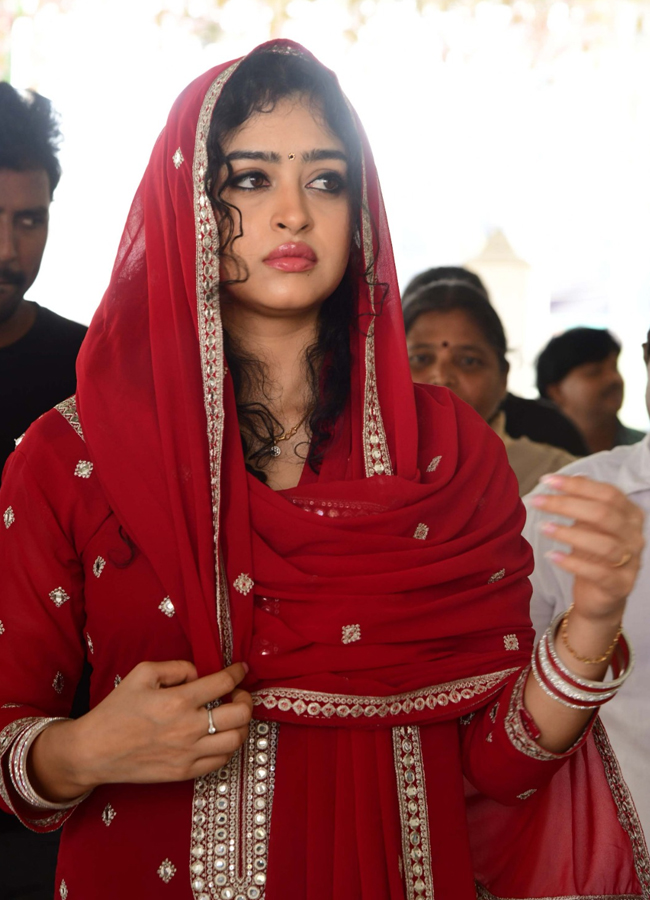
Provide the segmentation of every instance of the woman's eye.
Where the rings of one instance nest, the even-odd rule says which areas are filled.
[[[430,354],[419,353],[409,355],[409,364],[412,369],[420,369],[425,368],[433,364],[434,360],[433,356]]]
[[[483,362],[480,358],[472,356],[464,356],[459,359],[460,364],[464,369],[471,368],[477,368],[482,366]]]
[[[260,172],[249,172],[242,175],[232,177],[231,182],[230,182],[232,186],[242,190],[252,191],[267,186],[268,182],[265,175]]]
[[[329,172],[321,175],[311,181],[308,186],[317,190],[333,194],[341,193],[346,188],[346,183],[344,179],[340,174],[333,172]]]

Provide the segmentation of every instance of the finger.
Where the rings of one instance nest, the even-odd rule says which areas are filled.
[[[636,547],[631,544],[632,539],[627,543],[617,537],[597,531],[590,527],[565,526],[552,522],[545,522],[541,527],[542,532],[552,539],[570,546],[574,554],[576,553],[587,559],[596,559],[610,566],[614,566],[628,553],[634,554]]]
[[[187,684],[194,681],[199,677],[196,668],[189,660],[169,660],[161,662],[143,662],[138,664],[124,680],[132,676],[131,679],[152,688],[168,687]]]
[[[197,724],[197,736],[209,733],[208,729],[211,721],[218,734],[247,726],[252,716],[252,702],[250,705],[240,700],[239,702],[229,702],[211,710],[211,718],[203,706],[194,713],[194,717]]]
[[[196,742],[193,749],[196,759],[209,756],[223,755],[230,756],[238,750],[248,739],[249,731],[248,726],[244,726],[237,729],[233,729],[214,735],[204,735]]]
[[[554,473],[542,477],[540,481],[550,488],[560,491],[565,495],[598,501],[610,505],[625,505],[629,502],[625,494],[611,484],[594,480],[580,475],[567,476]]]
[[[545,555],[556,565],[564,570],[595,585],[603,594],[607,594],[616,599],[621,599],[627,596],[634,586],[638,564],[634,558],[625,567],[617,568],[591,560],[586,560],[574,554],[565,554],[558,551],[552,551]]]
[[[565,517],[574,521],[588,524],[603,532],[617,535],[637,527],[630,519],[630,513],[619,508],[599,501],[584,499],[573,496],[538,494],[531,499],[531,504],[544,512]]]
[[[216,699],[231,694],[246,675],[247,670],[242,663],[236,663],[215,673],[202,677],[183,687],[182,690],[185,694],[188,701],[197,707],[204,706]]]
[[[241,703],[247,706],[252,717],[253,707],[253,700],[251,694],[247,691],[237,687],[232,693],[232,703]]]

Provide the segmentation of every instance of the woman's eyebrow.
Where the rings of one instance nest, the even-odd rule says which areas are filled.
[[[280,154],[276,152],[266,151],[238,150],[227,154],[226,159],[231,162],[237,160],[258,160],[270,163],[278,163],[282,160]]]
[[[280,154],[274,151],[236,150],[226,155],[226,159],[230,162],[237,160],[254,160],[263,161],[269,163],[280,163],[282,158]],[[301,158],[304,163],[309,163],[332,159],[340,160],[346,163],[348,162],[347,157],[342,151],[332,148],[322,148],[304,152],[301,154]]]
[[[315,149],[302,153],[302,161],[307,163],[333,159],[340,160],[346,163],[348,162],[347,157],[343,151],[331,148],[326,148],[322,149]]]

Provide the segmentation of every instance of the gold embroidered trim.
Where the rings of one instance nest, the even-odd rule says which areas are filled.
[[[42,717],[27,717],[15,720],[7,725],[0,733],[0,762],[3,755],[9,752],[15,741],[25,732],[38,723],[42,721]],[[74,812],[74,807],[61,811],[57,811],[49,816],[38,818],[29,818],[23,815],[17,816],[23,824],[32,831],[36,829],[32,826],[38,826],[39,830],[50,825],[60,825]],[[5,779],[5,768],[0,763],[0,795],[10,810],[16,813]],[[6,704],[1,708],[18,707],[23,704]]]
[[[224,564],[222,559],[220,569],[220,592],[221,602],[218,607],[217,611],[218,617],[218,622],[224,666],[228,666],[232,664],[233,658],[233,641],[232,626],[230,614],[230,603],[225,568]]]
[[[245,897],[249,900],[263,900],[267,875],[269,835],[272,810],[279,725],[272,722],[261,722],[252,720],[248,740],[223,768],[195,781],[190,868],[191,882],[195,900],[223,900],[227,898]]]
[[[536,900],[642,900],[641,895],[637,894],[595,895],[573,894],[575,895],[567,895],[536,898]],[[480,883],[476,882],[477,900],[530,900],[530,898],[500,898],[490,892]]]
[[[523,702],[523,694],[530,667],[529,665],[521,673],[515,684],[512,692],[508,709],[504,720],[504,724],[507,735],[514,747],[528,757],[543,761],[556,760],[559,756],[546,750],[534,741],[524,727],[521,717],[521,711],[524,707]]]
[[[254,692],[252,696],[254,706],[263,706],[269,710],[278,709],[282,712],[291,712],[300,718],[306,714],[308,718],[367,718],[418,714],[424,710],[460,703],[464,700],[470,700],[480,695],[494,693],[510,675],[518,670],[511,669],[400,694],[383,697],[373,696],[338,695],[286,688],[269,688]]]
[[[527,666],[521,673],[515,684],[504,721],[504,726],[508,737],[515,748],[528,757],[541,761],[548,761],[562,759],[571,753],[573,747],[563,753],[556,754],[541,747],[527,732],[522,721],[521,712],[524,708],[523,696],[526,683],[531,666]],[[573,746],[583,739],[581,734]]]
[[[622,776],[619,764],[613,751],[605,730],[600,720],[596,720],[593,730],[594,739],[598,750],[603,761],[606,777],[616,805],[620,824],[629,837],[632,847],[636,874],[642,887],[644,899],[650,897],[650,861],[647,845],[636,809],[628,788]]]
[[[433,473],[437,468],[439,464],[442,459],[442,455],[439,455],[434,457],[429,465],[426,470],[427,473]]]
[[[393,746],[401,824],[405,887],[407,900],[433,900],[434,892],[432,872],[425,776],[423,763],[419,729],[415,726],[400,726],[392,729]]]
[[[216,78],[206,93],[197,123],[193,164],[192,168],[195,220],[197,313],[205,409],[206,413],[212,500],[217,618],[220,627],[229,611],[223,608],[224,602],[219,575],[219,541],[220,485],[224,411],[223,402],[223,387],[225,372],[222,329],[219,302],[219,256],[218,229],[210,199],[206,191],[205,178],[207,167],[207,139],[213,111],[225,83],[238,66],[237,62],[225,70]]]
[[[365,341],[365,387],[364,398],[363,439],[366,476],[392,474],[392,470],[388,445],[382,418],[377,387],[375,359],[375,319],[376,309],[374,299],[375,265],[371,221],[369,213],[366,164],[364,159],[362,167],[361,239],[364,258],[364,270],[369,273],[369,288],[370,307],[372,316]]]
[[[81,439],[85,441],[77,410],[76,397],[72,396],[54,407],[68,422]]]

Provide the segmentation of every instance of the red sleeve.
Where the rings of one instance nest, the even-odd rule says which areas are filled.
[[[98,506],[92,499],[98,488],[92,484],[92,469],[83,440],[55,410],[36,422],[6,465],[0,496],[0,570],[3,576],[0,597],[0,644],[3,648],[0,672],[0,753],[2,757],[2,777],[0,781],[0,807],[16,814],[31,828],[47,831],[59,826],[69,814],[35,811],[19,800],[8,777],[7,761],[13,742],[38,717],[68,717],[85,658],[83,630],[85,622],[83,569],[80,557],[84,542],[90,535]]]
[[[595,720],[595,715],[575,744],[564,753],[553,753],[542,748],[531,736],[526,726],[526,712],[523,703],[523,692],[530,668],[526,667],[523,671],[509,680],[497,698],[475,713],[461,719],[462,764],[465,776],[478,791],[502,804],[513,805],[524,801],[547,783],[572,754],[586,741]]]

